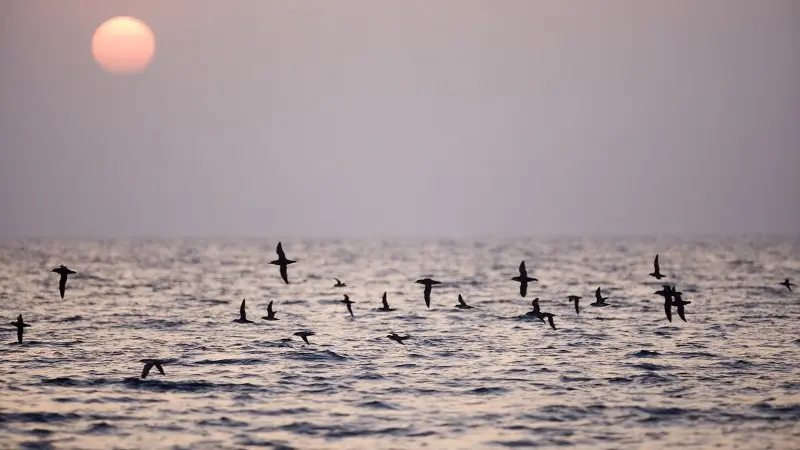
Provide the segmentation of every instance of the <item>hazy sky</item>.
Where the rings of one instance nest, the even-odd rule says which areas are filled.
[[[800,232],[800,2],[793,0],[538,1],[534,0],[120,1],[2,0],[0,14],[0,236],[524,236],[558,233],[618,234]],[[156,57],[147,71],[133,77],[104,73],[91,58],[90,43],[94,28],[114,15],[132,15],[149,24],[156,36]]]

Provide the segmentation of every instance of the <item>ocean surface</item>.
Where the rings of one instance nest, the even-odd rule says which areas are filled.
[[[290,285],[283,284],[274,265],[276,240],[25,240],[0,242],[0,304],[6,325],[21,313],[28,324],[23,344],[17,344],[15,327],[4,325],[0,347],[0,448],[85,449],[193,448],[356,449],[661,448],[800,449],[800,297],[778,284],[787,277],[800,284],[800,237],[707,238],[566,238],[453,240],[283,240],[287,258],[300,260],[289,268]],[[662,284],[647,275],[657,252],[667,281],[684,293],[688,322],[665,320],[662,298],[653,294]],[[557,330],[523,316],[537,296],[543,311],[554,312]],[[513,278],[522,259],[537,281],[522,299]],[[68,280],[65,300],[58,296],[58,275],[49,271],[61,263],[78,272]],[[425,307],[421,286],[413,281],[429,275],[444,283],[433,290],[431,309]],[[140,380],[143,358],[162,358],[166,376],[154,371]],[[589,306],[598,286],[612,306],[600,309]],[[252,324],[233,323],[244,297]],[[385,337],[392,331],[413,336],[402,346]],[[339,301],[346,292],[355,303],[353,319]],[[394,312],[375,311],[385,290]],[[261,321],[272,299],[279,322]],[[292,334],[299,330],[315,331],[308,346]],[[579,316],[565,297],[583,295]],[[474,310],[454,309],[459,292]],[[333,288],[335,276],[349,284],[346,288]]]

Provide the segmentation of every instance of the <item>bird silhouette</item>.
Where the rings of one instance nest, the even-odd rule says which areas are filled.
[[[526,268],[524,260],[519,264],[519,276],[514,277],[510,280],[516,281],[520,283],[520,293],[521,297],[525,297],[527,293],[527,287],[529,282],[534,282],[538,281],[536,278],[528,277]]]
[[[295,263],[296,261],[287,259],[284,252],[282,248],[282,244],[279,240],[276,250],[278,257],[278,259],[270,262],[270,264],[277,265],[280,267],[280,273],[281,277],[286,284],[289,284],[287,271],[288,265]]]
[[[66,285],[67,279],[69,274],[75,274],[76,272],[69,269],[65,265],[60,265],[60,266],[51,270],[51,272],[57,273],[60,275],[59,284],[59,290],[61,298],[63,299],[65,294]]]

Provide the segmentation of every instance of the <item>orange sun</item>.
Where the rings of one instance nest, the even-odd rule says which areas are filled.
[[[150,64],[155,52],[155,38],[149,27],[143,22],[135,18],[127,16],[118,16],[107,20],[96,29],[92,38],[92,53],[98,65],[108,72],[116,74],[134,74],[142,71]]]

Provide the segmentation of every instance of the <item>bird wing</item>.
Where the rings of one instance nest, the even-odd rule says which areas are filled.
[[[527,293],[527,282],[523,280],[523,281],[520,282],[520,295],[521,297],[525,297]]]
[[[557,330],[556,329],[554,322],[553,315],[551,314],[552,315],[548,315],[548,321],[553,330]]]
[[[431,285],[426,284],[425,286],[424,293],[424,297],[426,305],[429,309],[430,305],[430,301]]]
[[[285,254],[282,248],[282,245],[280,241],[279,242],[277,245],[276,250],[279,259],[285,259]]]
[[[59,289],[60,295],[62,299],[64,298],[67,276],[66,274],[62,274],[59,281]]]
[[[459,294],[458,299],[459,304],[463,306],[467,306],[461,294]]]
[[[272,308],[273,302],[272,299],[269,303],[267,308],[268,316],[272,316],[273,314],[273,310]]]
[[[389,309],[389,307],[387,299],[387,292],[385,292],[383,293],[382,302],[383,306],[385,309]]]
[[[574,299],[575,307],[576,314],[579,314],[579,301],[578,299]]]
[[[141,378],[143,379],[146,378],[149,373],[150,370],[154,364],[155,363],[149,362],[147,363],[146,363],[141,374]]]
[[[671,304],[669,301],[665,301],[664,306],[666,316],[670,322],[672,321]]]
[[[527,277],[527,272],[524,260],[520,263],[519,270],[520,275],[522,278]]]
[[[289,284],[287,270],[287,265],[281,265],[280,268],[280,274],[283,280],[286,284]]]
[[[242,320],[246,320],[246,316],[245,305],[246,301],[244,298],[240,306],[240,319]]]
[[[157,362],[153,364],[155,365],[155,366],[162,375],[165,375],[165,373],[161,364]]]
[[[658,253],[655,257],[654,262],[654,273],[659,273],[659,257]]]
[[[684,314],[684,307],[683,303],[678,303],[677,306],[677,312],[680,318],[685,322],[686,322],[686,320]]]
[[[601,289],[602,288],[598,287],[595,293],[596,298],[598,302],[602,303],[603,301],[603,299],[601,295]]]
[[[310,344],[310,343],[307,338],[307,336],[303,335],[301,335],[302,340],[306,343],[309,344]]]
[[[337,283],[335,284],[340,285],[342,284],[340,280],[337,278],[333,278],[335,279]]]
[[[352,317],[354,317],[354,315],[351,307],[351,303],[349,302],[347,303],[346,304],[347,308]]]

